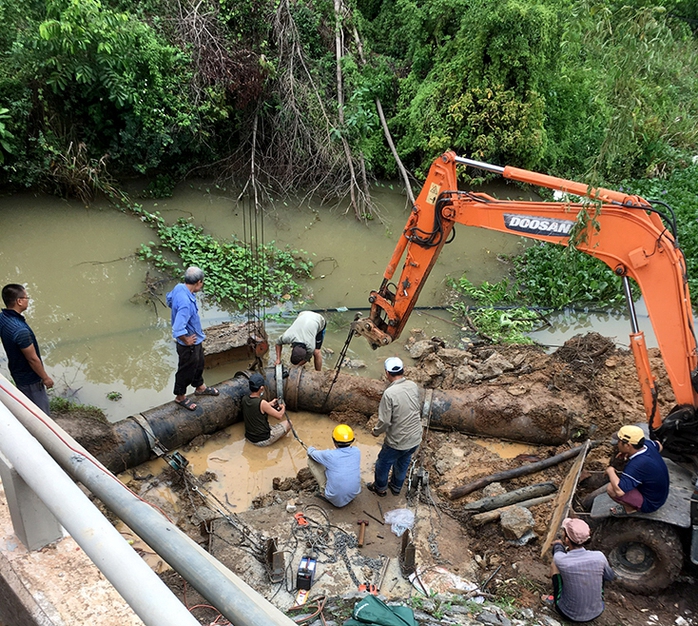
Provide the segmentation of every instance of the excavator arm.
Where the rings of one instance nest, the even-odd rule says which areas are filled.
[[[384,274],[380,289],[370,293],[371,311],[369,317],[355,321],[352,327],[355,332],[366,337],[374,349],[388,344],[399,337],[407,322],[430,272],[457,224],[485,228],[561,245],[574,245],[577,249],[603,261],[622,279],[631,319],[630,345],[634,356],[646,414],[653,429],[663,421],[657,407],[656,380],[651,371],[644,335],[638,327],[628,281],[631,277],[640,287],[678,405],[698,406],[696,387],[698,358],[684,256],[677,244],[674,232],[668,229],[651,203],[639,197],[507,166],[503,168],[463,158],[448,151],[434,162]],[[456,172],[457,163],[498,173],[505,178],[569,193],[582,198],[582,202],[547,202],[500,200],[483,193],[458,191]],[[399,279],[392,281],[403,255],[404,261]]]

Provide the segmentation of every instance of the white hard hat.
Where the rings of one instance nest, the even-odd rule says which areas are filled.
[[[385,360],[384,366],[386,371],[391,374],[395,374],[403,371],[404,367],[403,363],[401,359],[397,357],[390,357]]]

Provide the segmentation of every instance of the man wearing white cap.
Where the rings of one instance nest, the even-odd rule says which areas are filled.
[[[553,587],[553,595],[541,598],[545,603],[553,605],[563,618],[576,622],[586,622],[596,618],[604,611],[603,592],[603,583],[614,579],[615,575],[603,552],[587,550],[582,546],[590,539],[590,529],[585,521],[575,518],[565,518],[561,524],[562,538],[553,542],[553,560],[551,564],[551,575]]]
[[[375,465],[373,482],[368,484],[366,488],[382,497],[386,496],[388,487],[395,496],[400,494],[412,457],[422,441],[421,411],[418,387],[414,382],[404,378],[404,366],[402,360],[396,357],[389,357],[384,365],[389,384],[384,392],[379,405],[378,421],[372,432],[374,438],[385,432],[385,439]]]
[[[650,513],[660,508],[666,501],[669,491],[669,474],[666,464],[660,454],[662,448],[661,443],[645,439],[644,431],[638,426],[628,425],[621,428],[616,435],[619,456],[628,460],[620,477],[615,468],[610,466],[605,470],[610,482],[607,487],[607,494],[618,503],[611,508],[611,515],[618,516],[632,514],[639,510],[644,513]]]

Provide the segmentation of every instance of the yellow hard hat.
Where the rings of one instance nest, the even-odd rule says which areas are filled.
[[[332,437],[334,441],[340,444],[351,444],[354,440],[354,435],[353,431],[349,425],[343,424],[339,424],[333,429]]]

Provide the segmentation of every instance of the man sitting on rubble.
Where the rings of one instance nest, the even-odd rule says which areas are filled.
[[[245,425],[245,438],[256,446],[263,447],[271,445],[290,431],[290,422],[284,418],[285,412],[285,406],[275,399],[271,402],[263,399],[266,383],[264,377],[256,372],[249,377],[249,388],[251,393],[242,398],[242,412]],[[270,427],[268,417],[269,415],[280,421]]]
[[[640,427],[630,425],[621,427],[617,434],[618,457],[628,459],[620,477],[613,465],[605,469],[610,482],[607,487],[607,493],[617,504],[612,507],[610,513],[615,516],[629,515],[638,511],[649,513],[658,509],[666,502],[669,491],[669,474],[666,464],[660,454],[662,447],[661,443],[645,439],[644,431]]]
[[[583,545],[590,539],[590,528],[582,519],[565,518],[561,526],[562,538],[553,542],[553,558],[550,571],[553,587],[553,595],[541,597],[544,603],[552,605],[563,618],[576,622],[586,622],[596,618],[604,611],[603,592],[603,583],[614,579],[615,575],[603,553],[599,551],[586,550]]]
[[[339,424],[334,429],[332,435],[334,449],[324,450],[319,450],[311,446],[307,448],[308,460],[308,467],[317,481],[318,485],[326,500],[338,508],[345,507],[361,492],[360,463],[361,458],[360,449],[351,446],[355,439],[353,431],[347,424]]]

